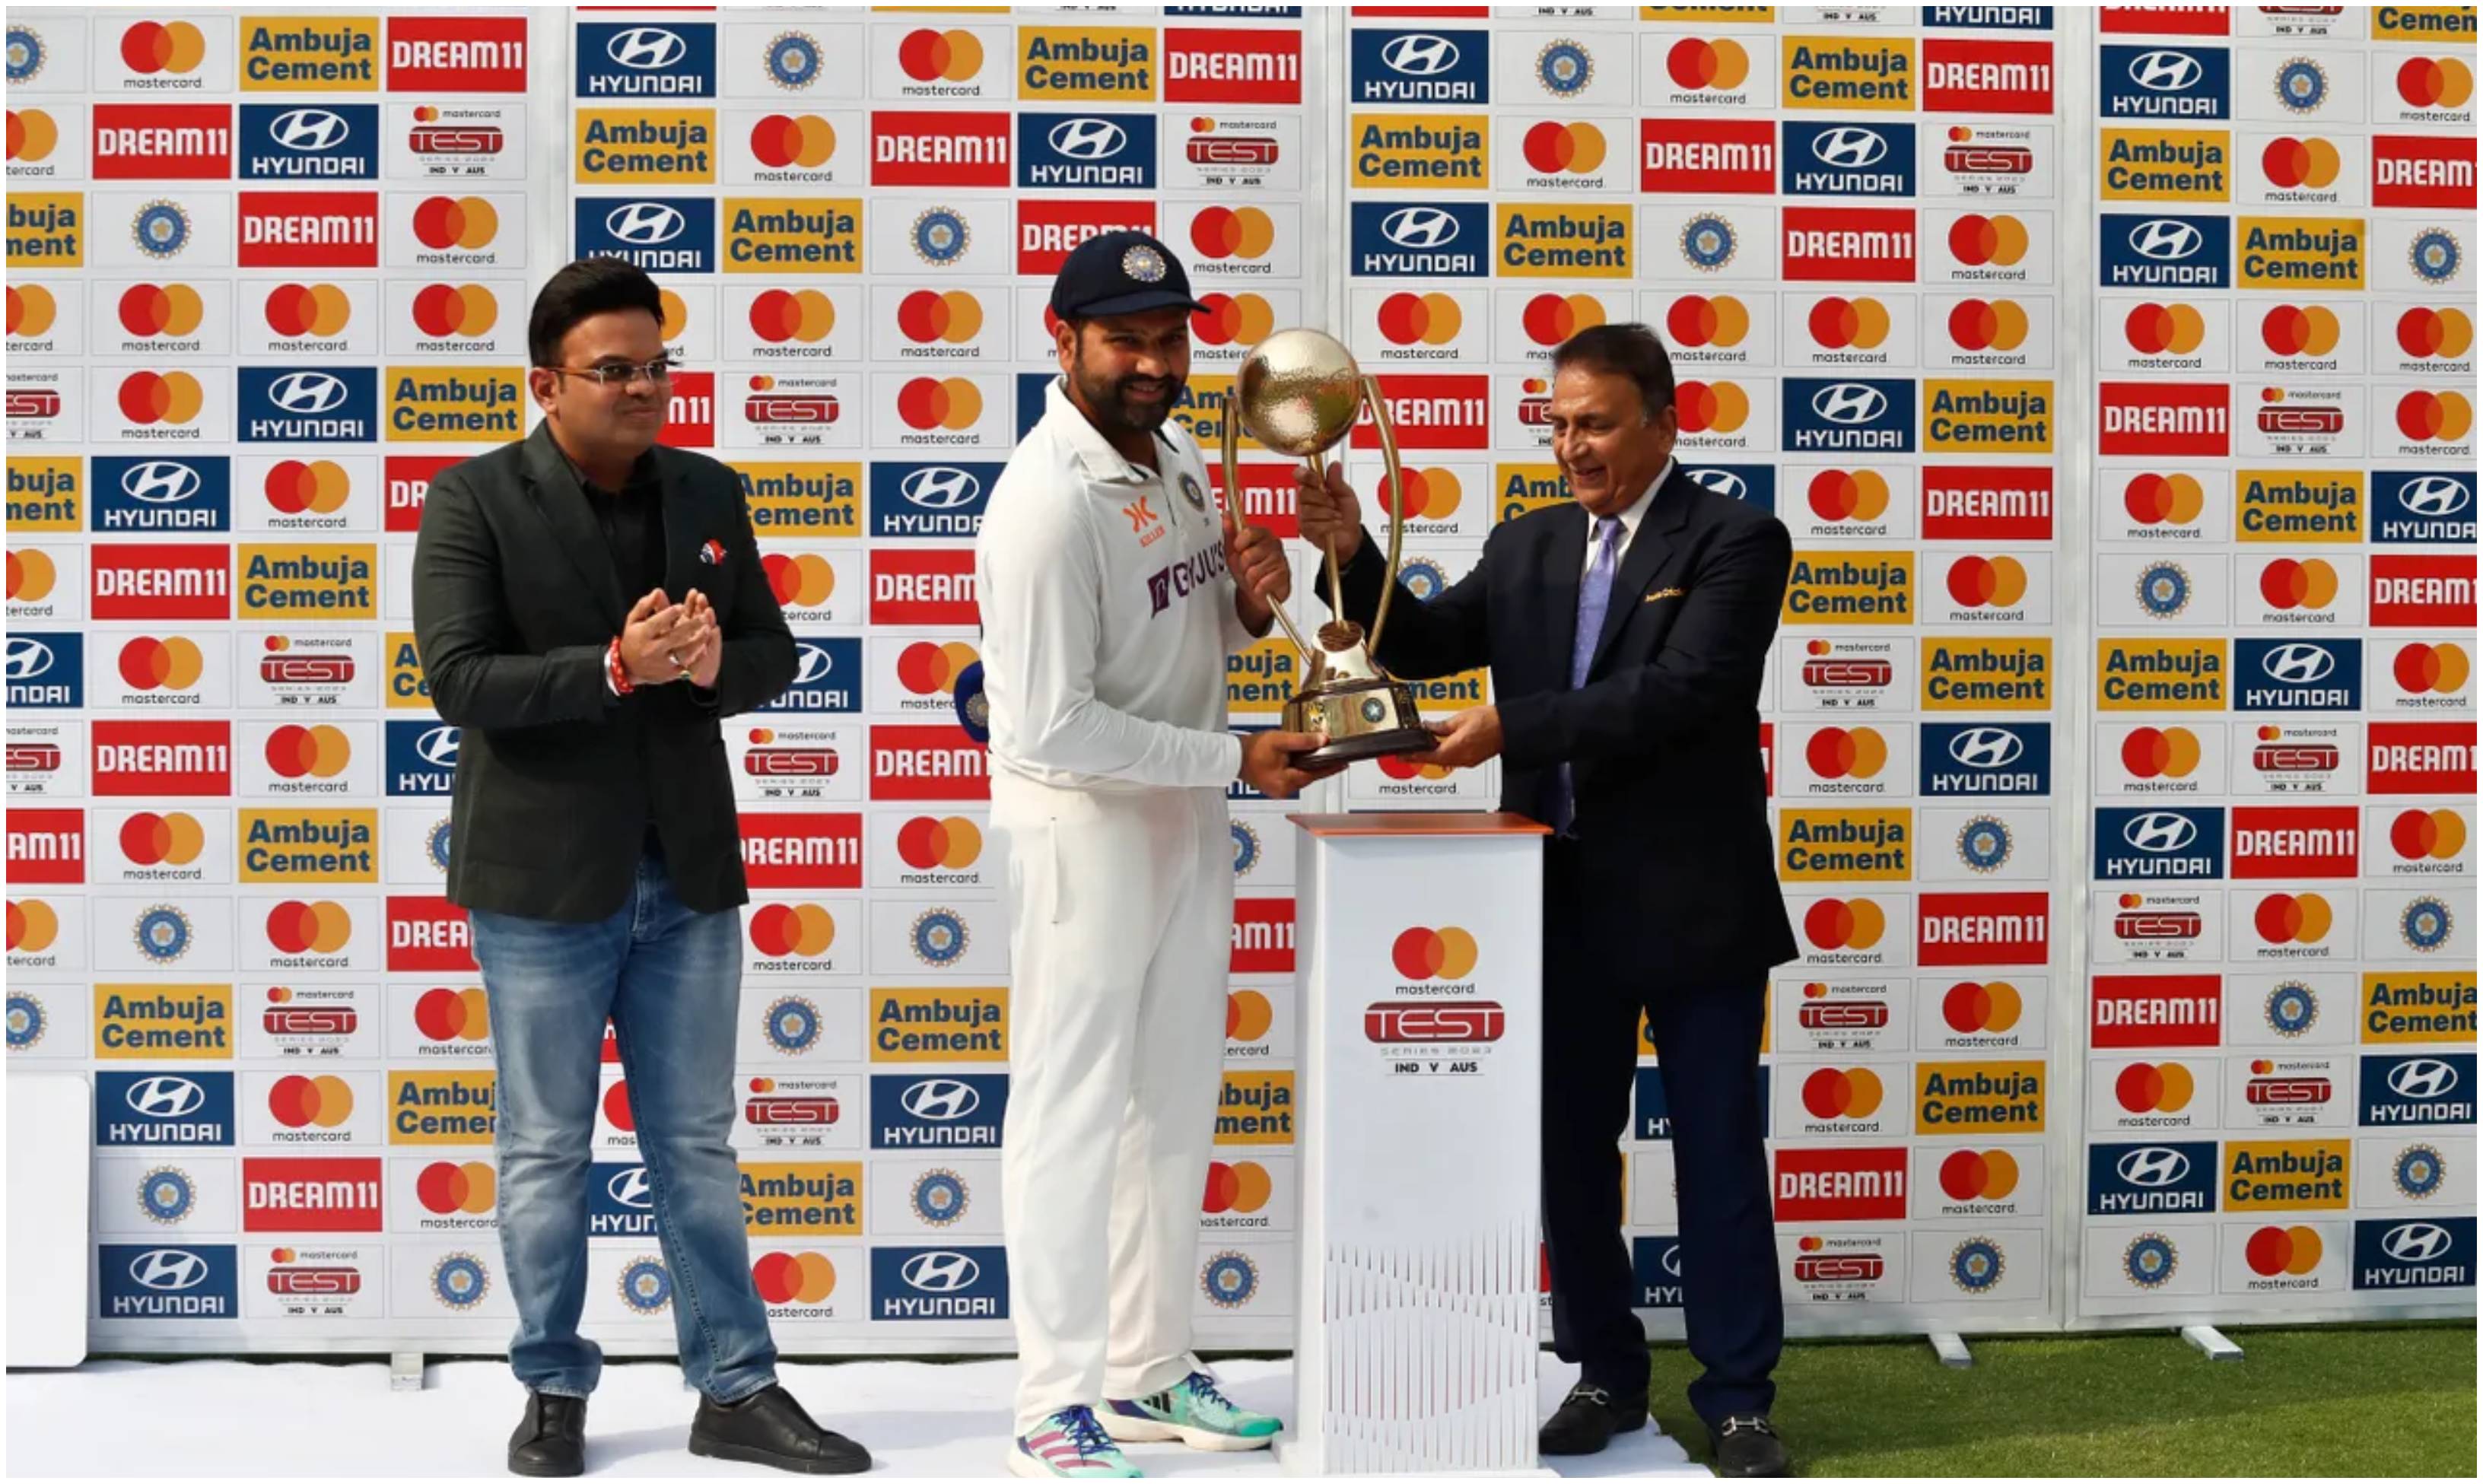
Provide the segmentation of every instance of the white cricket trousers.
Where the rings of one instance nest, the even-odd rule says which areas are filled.
[[[1220,1087],[1234,892],[1229,821],[1222,790],[1170,788],[1120,793],[1056,788],[998,772],[991,777],[992,823],[1007,835],[1012,979],[1011,1079],[1003,1131],[1002,1193],[1011,1307],[1020,1359],[1015,1423],[1022,1434],[1059,1409],[1148,1394],[1177,1383],[1196,1365],[1189,1349],[1200,1213]]]

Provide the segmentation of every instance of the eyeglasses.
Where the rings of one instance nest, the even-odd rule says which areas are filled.
[[[557,375],[577,377],[592,381],[606,388],[625,387],[643,378],[655,386],[666,384],[678,363],[669,356],[657,358],[643,364],[626,363],[606,363],[585,368],[547,366],[544,368]]]

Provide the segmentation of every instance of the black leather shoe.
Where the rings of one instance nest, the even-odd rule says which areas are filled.
[[[583,1472],[583,1428],[587,1402],[582,1398],[529,1391],[525,1414],[508,1443],[507,1467],[511,1473],[535,1477],[577,1476]]]
[[[1605,1388],[1583,1384],[1575,1385],[1555,1413],[1538,1430],[1538,1453],[1549,1455],[1581,1455],[1601,1452],[1616,1433],[1635,1431],[1645,1423],[1649,1415],[1645,1391],[1618,1397]]]
[[[1753,1413],[1728,1416],[1720,1426],[1709,1428],[1714,1453],[1714,1471],[1719,1477],[1733,1478],[1787,1476],[1791,1469],[1786,1448],[1765,1415]]]
[[[703,1397],[694,1419],[688,1446],[692,1454],[757,1464],[793,1471],[823,1474],[863,1472],[870,1467],[870,1456],[862,1445],[816,1424],[784,1386],[773,1385],[728,1407]]]

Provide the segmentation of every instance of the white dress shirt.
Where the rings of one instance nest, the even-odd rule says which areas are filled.
[[[1670,480],[1677,462],[1669,457],[1665,466],[1635,501],[1618,515],[1622,530],[1615,559],[1615,573],[1657,493]],[[1582,585],[1595,559],[1598,518],[1589,515],[1586,554],[1581,570]]]

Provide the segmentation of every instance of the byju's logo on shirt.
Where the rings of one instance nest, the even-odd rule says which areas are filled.
[[[1222,544],[1218,541],[1161,569],[1147,578],[1150,605],[1150,620],[1165,611],[1176,598],[1187,599],[1196,593],[1213,587],[1216,579],[1224,575],[1226,567]]]

